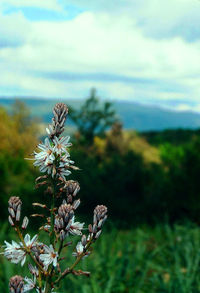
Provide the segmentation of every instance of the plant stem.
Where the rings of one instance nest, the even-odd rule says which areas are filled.
[[[54,247],[54,240],[55,236],[54,229],[54,217],[55,219],[54,215],[55,199],[55,194],[53,193],[52,197],[51,212],[51,231],[50,238],[50,242]]]
[[[55,205],[56,189],[56,183],[55,179],[53,179],[51,180],[52,186],[52,195],[51,210],[51,229],[50,240],[50,244],[52,244],[54,248],[54,242],[55,237],[54,226],[55,216],[54,211]]]
[[[50,240],[50,244],[54,247],[55,234],[54,229],[54,225],[55,217],[54,212],[55,204],[56,188],[56,184],[55,180],[52,180],[52,186],[53,192],[52,196],[51,211],[51,227]],[[47,293],[51,292],[51,286],[52,274],[54,269],[53,265],[46,279],[45,293]]]
[[[85,251],[83,252],[79,255],[74,263],[73,265],[72,263],[72,266],[64,271],[61,275],[54,283],[55,284],[59,284],[60,281],[67,275],[72,272],[75,267],[80,261],[85,254],[86,252],[88,250],[92,243],[92,240],[94,239],[91,239],[86,246],[85,250],[87,250]]]

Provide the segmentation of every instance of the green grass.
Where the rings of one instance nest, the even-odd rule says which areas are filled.
[[[91,278],[82,277],[68,276],[63,283],[63,287],[57,292],[68,293],[115,293],[120,292],[149,293],[153,292],[162,293],[168,292],[173,293],[195,293],[200,292],[200,230],[196,225],[190,224],[184,226],[176,225],[172,228],[167,225],[159,225],[154,228],[145,227],[143,228],[137,228],[131,231],[115,231],[102,233],[98,242],[94,246],[94,251],[91,256],[84,260],[78,267],[84,270],[91,271]],[[8,292],[6,288],[10,276],[21,272],[21,267],[11,264],[2,256],[0,259],[0,292]],[[11,240],[12,236],[7,234],[6,226],[2,228],[0,238],[2,244],[5,239]],[[71,258],[69,255],[63,265],[67,267]],[[22,271],[26,271],[23,267]]]

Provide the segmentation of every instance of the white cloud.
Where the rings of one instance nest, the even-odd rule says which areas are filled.
[[[190,43],[180,37],[176,37],[165,39],[158,39],[147,36],[143,26],[138,26],[138,19],[126,14],[116,15],[115,13],[97,12],[82,12],[73,20],[59,21],[38,21],[30,22],[21,14],[10,14],[6,16],[0,16],[0,20],[4,25],[0,27],[0,39],[7,36],[8,40],[16,39],[21,41],[17,46],[4,46],[0,51],[0,61],[1,65],[0,72],[0,88],[6,85],[8,88],[19,87],[22,93],[29,93],[33,95],[44,96],[80,97],[85,96],[91,87],[95,86],[102,96],[121,99],[149,100],[188,99],[197,100],[200,93],[199,86],[200,82],[198,61],[200,57],[200,40]],[[65,72],[94,74],[99,73],[142,79],[140,83],[132,81],[126,82],[123,78],[117,82],[103,80],[95,81],[89,80],[72,82],[68,80],[59,79],[59,75]],[[158,28],[161,7],[155,11],[157,1],[149,0],[145,3],[151,3],[151,7],[144,7],[144,12],[139,15],[148,19],[148,14],[153,18],[154,13],[158,16],[157,23]],[[169,14],[169,27],[175,18],[175,13],[171,14],[166,4],[163,9]],[[187,0],[173,0],[175,7],[182,2],[186,6]],[[54,77],[58,71],[57,79],[50,78],[47,73],[54,72]],[[171,91],[163,89],[167,84]],[[172,0],[165,2],[172,5]],[[46,1],[50,3],[57,3],[54,1]],[[185,88],[185,92],[180,91]]]
[[[62,10],[61,6],[58,2],[57,0],[1,0],[0,6],[5,7],[11,6],[14,7],[37,7],[51,10],[60,11]]]
[[[4,47],[8,48],[9,47],[17,47],[21,45],[26,41],[27,41],[28,34],[30,33],[31,26],[30,26],[28,21],[25,19],[21,13],[14,13],[11,17],[7,15],[5,16],[0,14],[0,24],[1,22],[0,29],[0,48]]]
[[[69,0],[69,3],[79,6],[83,8],[86,7],[89,11],[100,12],[98,11],[106,12],[110,14],[121,15],[127,15],[135,19],[138,24],[147,36],[158,38],[169,38],[173,36],[180,36],[188,40],[191,40],[200,38],[200,33],[199,28],[200,24],[200,20],[199,16],[200,12],[200,0],[169,0],[165,1],[157,0],[114,0],[110,1],[104,0],[93,1],[89,0]]]
[[[200,113],[200,104],[193,105],[185,104],[180,103],[180,104],[175,107],[174,108],[173,106],[174,110],[179,111],[190,111]]]

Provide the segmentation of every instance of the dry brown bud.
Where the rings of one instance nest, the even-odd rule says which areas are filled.
[[[93,231],[92,225],[90,224],[89,223],[88,228],[89,232],[92,233]]]
[[[47,208],[47,206],[43,204],[37,203],[32,203],[33,206],[37,206],[43,208]]]
[[[91,273],[87,271],[77,270],[79,271],[73,270],[72,273],[73,274],[77,276],[82,275],[89,277],[90,277],[90,275]]]
[[[44,214],[32,214],[31,217],[40,217],[44,218],[45,217]]]
[[[10,293],[23,293],[24,283],[23,278],[21,276],[17,275],[14,276],[10,278],[9,287]]]
[[[45,192],[45,194],[52,196],[53,195],[53,191],[52,187],[48,186]]]
[[[47,179],[49,177],[46,175],[42,176],[40,176],[36,178],[35,182],[37,182],[44,179]]]
[[[47,184],[47,181],[42,181],[44,182],[37,183],[35,186],[36,189],[42,186]]]

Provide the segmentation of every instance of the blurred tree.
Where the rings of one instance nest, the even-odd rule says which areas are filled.
[[[70,107],[70,117],[77,127],[78,128],[79,138],[83,139],[87,144],[91,144],[95,135],[101,136],[109,126],[111,126],[116,120],[115,116],[115,112],[112,108],[112,104],[110,102],[100,103],[99,99],[96,94],[96,90],[93,88],[91,91],[90,96],[85,102],[80,109],[81,110],[76,110]]]
[[[106,156],[110,157],[111,154],[116,152],[120,155],[124,155],[128,152],[131,151],[137,154],[141,155],[145,163],[155,163],[160,164],[161,162],[159,151],[159,149],[149,144],[144,137],[140,136],[136,131],[132,130],[124,130],[121,121],[116,121],[112,126],[110,130],[106,134],[104,138],[96,136],[94,137],[94,141],[93,148],[96,153],[100,155],[104,158]]]
[[[34,190],[34,180],[37,170],[34,169],[32,163],[24,159],[24,157],[30,156],[38,142],[37,135],[38,126],[31,118],[27,108],[21,101],[17,101],[12,105],[12,110],[10,114],[2,107],[0,107],[0,127],[1,125],[0,138],[1,143],[0,146],[0,205],[7,207],[8,198],[13,195],[20,196],[23,200],[23,205],[26,210],[29,200],[29,196],[35,196],[35,198],[39,197],[41,193]],[[0,218],[7,217],[7,209],[3,207]]]
[[[8,153],[16,155],[16,152],[24,151],[24,154],[29,154],[37,143],[37,136],[38,128],[36,124],[30,117],[29,111],[23,103],[17,100],[13,105],[11,115],[8,114],[4,108],[0,107],[0,126],[1,124],[0,139],[1,142],[0,147],[0,152],[5,151]]]

